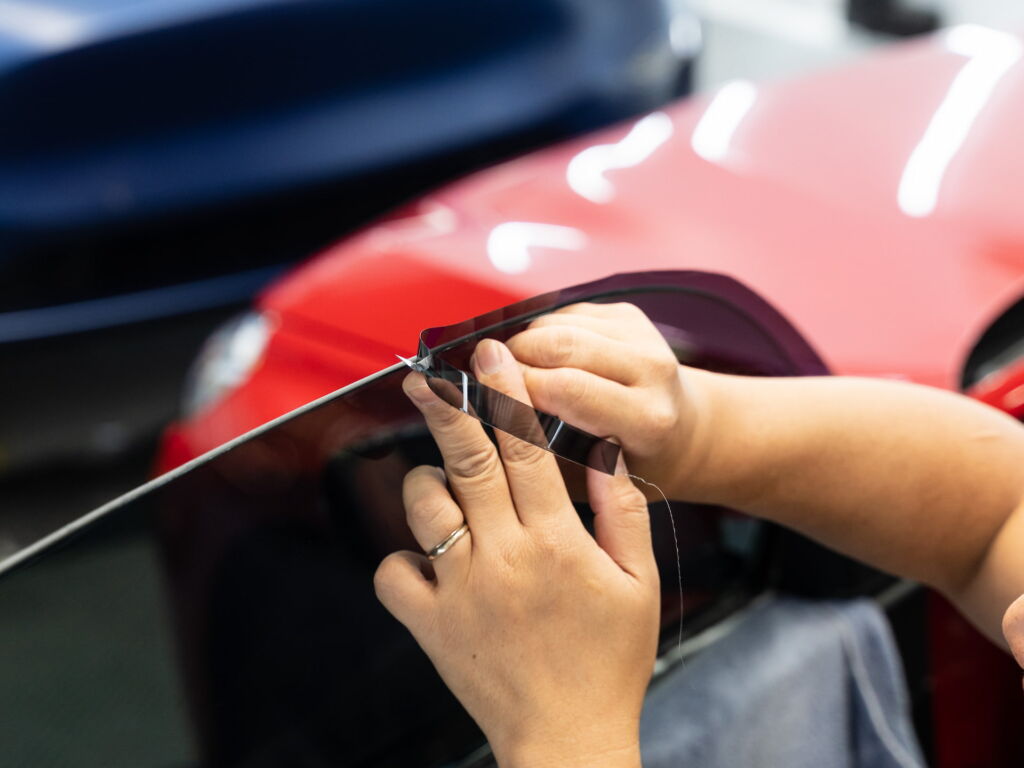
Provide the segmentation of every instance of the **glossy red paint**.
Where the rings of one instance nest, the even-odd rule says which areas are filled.
[[[1024,421],[1024,359],[1020,359],[992,373],[980,381],[969,390],[969,394],[979,400],[1002,410],[1020,420]]]
[[[999,312],[1024,292],[1024,217],[1018,214],[1024,186],[1024,154],[1016,150],[1024,115],[1024,68],[1018,56],[1021,39],[997,32],[968,28],[890,50],[849,67],[790,82],[765,85],[734,84],[634,122],[515,160],[449,186],[320,254],[263,294],[258,306],[279,316],[280,326],[261,366],[240,389],[180,429],[179,437],[196,455],[264,421],[394,362],[394,354],[413,351],[419,329],[455,321],[551,289],[621,271],[670,268],[700,269],[730,274],[760,293],[789,317],[838,373],[902,378],[954,388],[972,342]],[[937,178],[935,211],[911,217],[900,208],[900,186],[929,135],[957,139]],[[936,167],[918,164],[918,177],[935,180]],[[971,108],[976,116],[957,134]],[[978,102],[979,83],[989,89]]]

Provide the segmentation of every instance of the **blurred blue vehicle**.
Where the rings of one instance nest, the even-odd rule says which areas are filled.
[[[656,107],[687,91],[690,65],[699,44],[699,26],[676,0],[27,0],[0,0],[0,367],[5,370],[0,397],[0,474],[55,458],[76,459],[121,452],[173,415],[180,379],[201,340],[283,266],[434,185],[486,164]]]

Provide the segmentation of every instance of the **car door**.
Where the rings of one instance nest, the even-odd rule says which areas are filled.
[[[407,367],[399,363],[263,426],[85,516],[0,565],[0,737],[7,765],[40,767],[61,765],[220,766],[443,766],[489,764],[484,738],[404,628],[381,607],[373,594],[372,573],[385,554],[417,546],[406,526],[400,491],[403,474],[417,464],[441,462],[420,415],[400,391]],[[530,299],[455,326],[424,331],[420,350],[464,371],[475,342],[484,337],[507,338],[540,314],[579,301],[632,302],[648,313],[684,364],[744,375],[823,375],[827,368],[795,329],[767,303],[728,276],[691,272],[654,272],[622,275]],[[651,505],[654,539],[664,589],[659,671],[666,671],[700,644],[698,640],[781,578],[777,553],[786,546],[778,531],[732,510],[675,503]],[[582,500],[577,505],[585,523],[591,514]]]

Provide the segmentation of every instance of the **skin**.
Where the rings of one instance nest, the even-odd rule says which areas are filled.
[[[473,368],[481,381],[596,434],[614,437],[622,445],[631,471],[660,485],[671,498],[729,506],[794,528],[837,550],[894,573],[924,582],[943,592],[986,634],[1024,659],[1024,428],[1006,415],[961,396],[904,383],[838,378],[765,379],[719,375],[680,366],[657,329],[635,306],[578,304],[543,317],[507,343],[480,342]],[[589,498],[597,510],[597,537],[590,538],[576,520],[553,459],[541,451],[499,433],[500,457],[473,420],[436,399],[417,374],[407,381],[406,391],[423,413],[445,457],[446,487],[437,468],[417,468],[406,478],[405,499],[410,526],[426,550],[466,520],[473,532],[432,565],[414,553],[396,553],[382,563],[375,582],[381,600],[410,630],[490,740],[501,768],[523,765],[639,766],[638,725],[643,692],[651,672],[657,631],[657,581],[643,496],[621,475],[587,474]]]
[[[659,586],[645,498],[625,475],[623,465],[615,476],[590,471],[586,484],[595,512],[595,536],[591,538],[574,510],[553,455],[499,432],[496,450],[478,422],[437,398],[419,374],[410,374],[404,389],[423,415],[443,455],[445,468],[417,467],[406,476],[403,490],[408,522],[416,539],[426,551],[466,521],[472,531],[432,563],[419,553],[399,552],[386,557],[374,575],[378,599],[411,631],[445,681],[485,733],[501,768],[560,766],[640,767],[638,739],[640,710],[655,658],[659,623]],[[486,341],[478,347],[473,370],[479,380],[525,402],[530,402],[520,369],[504,345]]]

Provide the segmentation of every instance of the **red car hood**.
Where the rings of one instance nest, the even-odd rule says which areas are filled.
[[[620,271],[672,268],[718,271],[739,278],[786,313],[839,373],[904,376],[941,386],[954,386],[971,343],[990,318],[1024,291],[1024,159],[1019,136],[1024,127],[1024,40],[979,27],[957,27],[930,40],[896,48],[847,68],[792,82],[760,86],[740,82],[623,126],[505,164],[441,190],[404,213],[330,249],[263,295],[262,306],[320,333],[359,334],[375,362],[391,363],[392,352],[412,349],[419,328],[458,320],[519,298]]]
[[[890,49],[846,68],[769,86],[738,82],[633,122],[497,166],[439,191],[312,259],[262,295],[259,305],[280,323],[261,365],[244,385],[177,432],[183,448],[165,466],[197,454],[321,395],[396,362],[393,354],[414,352],[419,329],[460,321],[525,297],[619,272],[652,269],[695,269],[729,274],[752,288],[787,315],[837,373],[904,378],[955,389],[972,345],[988,324],[1024,293],[1024,158],[1019,137],[1024,128],[1024,39],[978,27],[958,27],[927,40]]]

